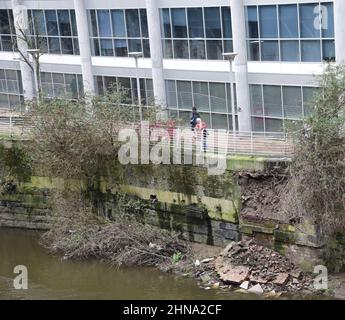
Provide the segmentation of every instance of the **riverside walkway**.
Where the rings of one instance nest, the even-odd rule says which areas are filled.
[[[232,131],[207,129],[206,147],[206,151],[222,153],[228,155],[247,155],[290,159],[293,155],[293,144],[290,138],[284,133],[241,132],[233,133]],[[7,137],[14,139],[25,139],[26,134],[25,133],[27,128],[23,124],[23,118],[20,113],[6,112],[1,112],[0,117],[0,136],[4,138]],[[177,129],[183,130],[188,128],[182,127],[170,128],[167,128],[170,133]],[[202,137],[197,137],[193,139],[200,139],[200,144],[203,144]],[[170,137],[170,145],[173,145],[173,138]]]

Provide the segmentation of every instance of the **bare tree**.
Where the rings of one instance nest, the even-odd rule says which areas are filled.
[[[46,38],[41,36],[34,26],[38,26],[39,20],[40,19],[31,17],[27,21],[29,27],[26,28],[18,23],[15,26],[16,31],[16,35],[12,41],[12,45],[14,50],[19,53],[20,57],[19,60],[27,64],[32,71],[35,75],[35,82],[36,90],[39,97],[41,92],[40,77],[40,57],[47,52],[47,47]],[[30,55],[34,61],[32,63],[30,60]]]

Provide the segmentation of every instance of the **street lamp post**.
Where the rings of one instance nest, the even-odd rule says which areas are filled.
[[[233,84],[230,78],[230,82],[231,100],[232,118],[232,122],[233,134],[234,138],[236,135],[236,127],[235,108],[234,93]],[[222,54],[224,58],[225,59],[229,61],[230,69],[230,76],[232,72],[232,64],[235,58],[238,54],[236,53],[224,53]]]
[[[143,53],[141,52],[129,52],[128,54],[129,56],[134,58],[135,59],[136,71],[136,78],[137,88],[138,104],[139,110],[140,122],[142,122],[142,111],[141,98],[140,83],[139,72],[138,63],[138,59],[141,57],[143,57]]]
[[[36,94],[36,98],[39,99],[40,90],[39,89],[39,82],[38,78],[39,74],[38,58],[39,60],[40,49],[27,49],[27,53],[32,57],[33,63],[34,75],[34,79]]]

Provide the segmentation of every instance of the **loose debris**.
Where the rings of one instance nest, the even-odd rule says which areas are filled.
[[[197,268],[199,273],[199,277],[203,286],[212,287],[214,283],[219,283],[219,288],[231,288],[258,294],[263,294],[268,297],[279,297],[282,293],[295,292],[304,292],[312,290],[312,277],[295,266],[289,259],[270,249],[257,244],[252,240],[247,241],[233,242],[227,246],[215,260],[207,259],[207,263],[202,263]]]

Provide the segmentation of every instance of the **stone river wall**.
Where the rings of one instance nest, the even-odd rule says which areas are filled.
[[[323,244],[314,225],[297,225],[275,215],[274,207],[268,205],[266,187],[260,189],[261,181],[265,181],[274,175],[284,176],[287,165],[285,161],[261,158],[234,156],[227,159],[227,170],[223,175],[209,176],[206,168],[185,165],[171,166],[167,165],[155,166],[151,165],[127,166],[121,189],[129,196],[140,201],[140,210],[136,211],[139,218],[145,222],[166,229],[177,231],[187,240],[218,246],[225,246],[231,241],[237,241],[243,238],[255,238],[261,243],[274,249],[287,256],[305,269],[312,269],[314,265],[320,263]],[[3,187],[0,196],[0,226],[36,229],[49,229],[51,218],[51,208],[50,189],[63,188],[67,182],[57,179],[49,179],[32,175],[27,181],[16,185]],[[104,213],[109,218],[116,214],[116,204],[114,200],[115,186],[110,179],[102,179],[101,185]],[[245,186],[252,185],[252,180],[256,186],[256,192]],[[261,205],[256,206],[255,201]]]

